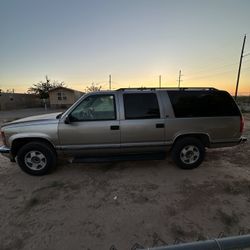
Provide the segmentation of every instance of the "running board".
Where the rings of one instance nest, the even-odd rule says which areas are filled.
[[[166,155],[167,154],[161,153],[155,153],[153,154],[145,154],[127,155],[121,155],[101,157],[75,157],[72,162],[75,163],[90,163],[105,162],[124,161],[146,160],[161,160],[165,159]]]

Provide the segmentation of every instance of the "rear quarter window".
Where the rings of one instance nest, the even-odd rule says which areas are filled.
[[[227,116],[239,116],[240,112],[236,104],[230,94],[224,91],[199,91],[180,90],[176,91],[167,91],[175,114],[175,117],[179,118],[188,117],[206,117]]]

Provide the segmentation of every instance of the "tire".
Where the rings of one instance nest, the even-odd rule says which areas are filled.
[[[57,159],[55,150],[48,144],[47,143],[39,142],[34,142],[36,141],[28,143],[21,147],[17,153],[17,162],[21,169],[25,172],[31,175],[41,176],[42,175],[48,174],[56,165],[56,163]]]
[[[205,155],[205,148],[203,144],[199,139],[192,137],[185,137],[178,140],[177,140],[172,149],[171,154],[174,161],[177,165],[178,166],[183,169],[192,169],[196,168],[201,164],[204,159]]]

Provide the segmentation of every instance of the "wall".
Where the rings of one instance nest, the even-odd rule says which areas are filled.
[[[30,94],[9,93],[8,93],[0,93],[0,110],[10,110],[26,108],[41,107],[41,101],[38,96]]]
[[[76,91],[74,91],[63,88],[60,88],[50,91],[49,95],[50,105],[51,108],[63,108],[71,106],[81,95],[83,93]],[[58,100],[58,93],[61,93],[61,100]],[[65,99],[62,97],[66,97],[66,99]]]

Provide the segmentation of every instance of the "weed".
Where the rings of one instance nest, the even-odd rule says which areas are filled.
[[[61,188],[65,186],[65,184],[63,182],[59,181],[55,181],[51,182],[48,186],[48,188]]]
[[[222,184],[224,192],[229,194],[236,195],[241,194],[245,194],[249,192],[250,190],[250,184],[248,180],[242,180],[240,181],[235,181],[228,183],[227,182],[223,183]]]
[[[29,200],[28,201],[26,205],[26,209],[30,209],[35,206],[39,204],[40,202],[39,198],[35,197],[33,197]]]
[[[175,238],[181,238],[186,236],[186,232],[178,225],[173,223],[171,226],[171,231]]]
[[[168,214],[171,216],[174,216],[178,213],[177,212],[176,208],[172,206],[168,206],[167,209]]]
[[[220,209],[219,210],[218,208],[217,213],[220,219],[225,226],[230,227],[238,224],[239,223],[239,219],[237,215],[234,211],[230,214],[225,213],[225,212]]]

